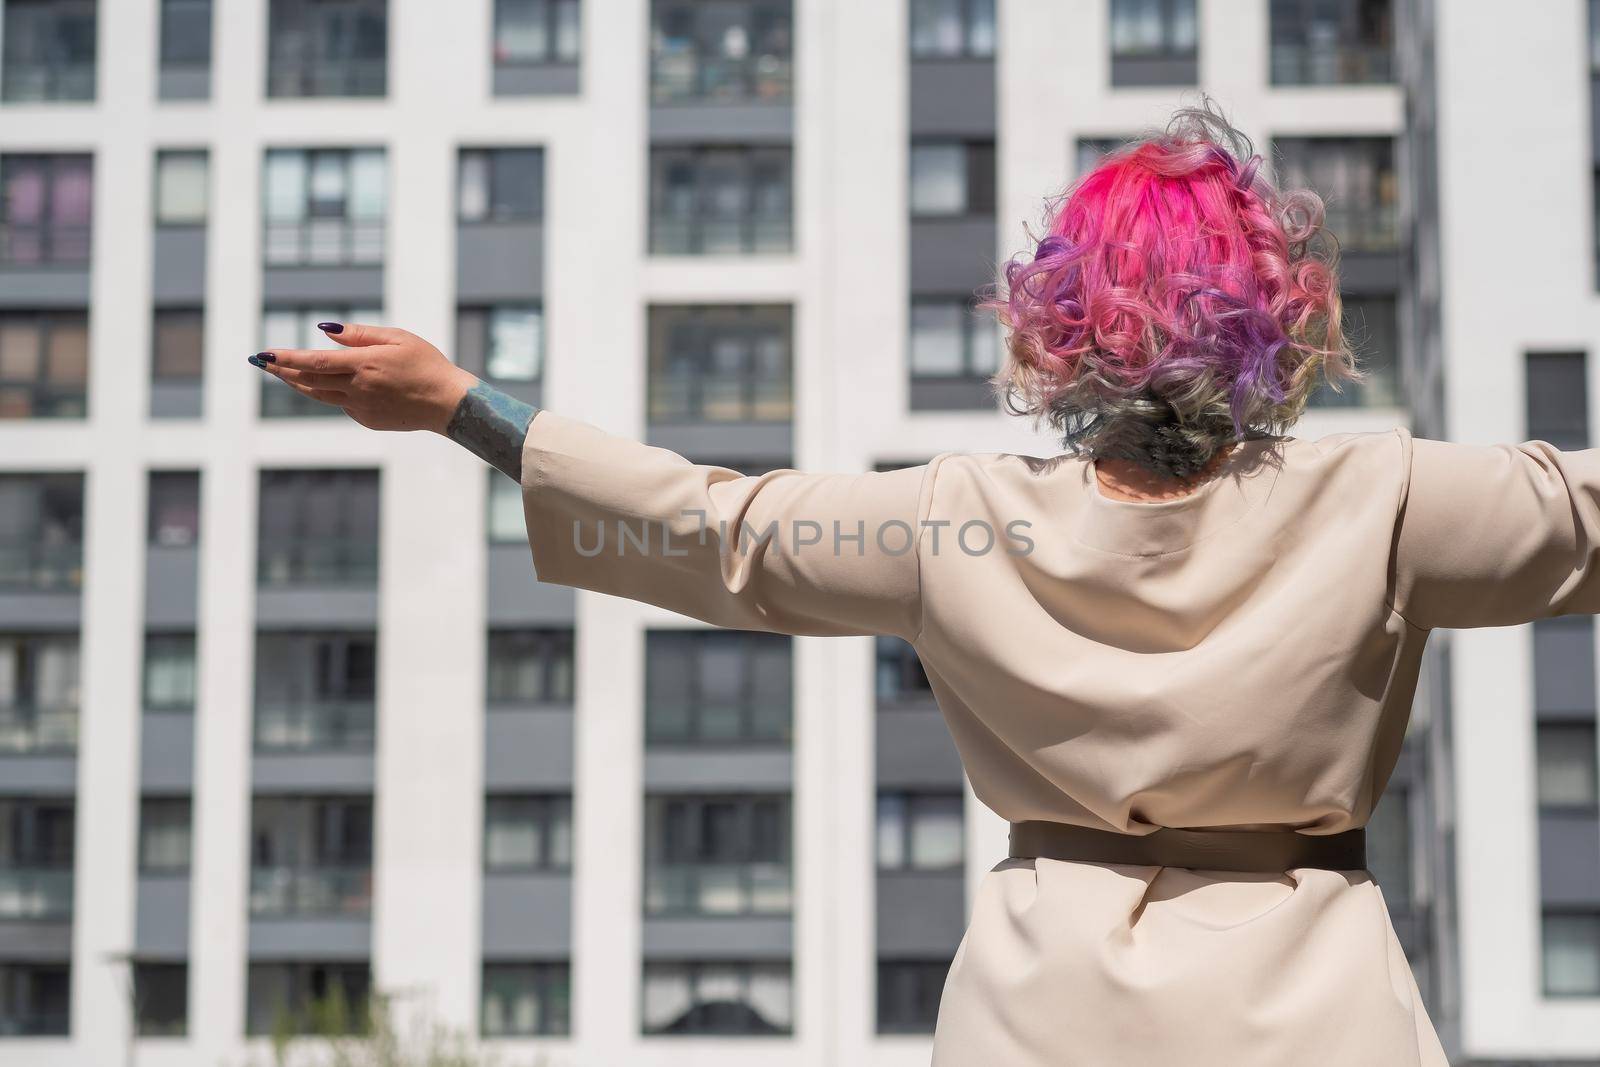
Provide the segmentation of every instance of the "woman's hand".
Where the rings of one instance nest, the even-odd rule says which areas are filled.
[[[430,430],[443,435],[463,398],[478,382],[475,376],[452,363],[433,345],[406,330],[363,324],[319,323],[319,328],[345,349],[270,349],[249,358],[252,364],[266,370],[302,394],[340,408],[361,425],[376,430]]]

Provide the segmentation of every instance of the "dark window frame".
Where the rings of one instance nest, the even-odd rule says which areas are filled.
[[[34,378],[0,377],[0,422],[12,418],[45,419],[83,419],[88,417],[88,398],[93,359],[89,311],[85,309],[58,308],[54,309],[0,309],[0,326],[11,327],[30,322],[37,337],[38,361]],[[83,331],[85,358],[82,379],[54,376],[58,368],[52,364],[52,334],[57,330]],[[3,395],[12,393],[26,397],[27,414],[6,416]]]
[[[908,201],[912,220],[950,220],[993,219],[997,212],[997,167],[996,142],[993,138],[917,137],[912,140],[908,160]],[[911,200],[910,191],[915,187],[917,150],[926,148],[956,148],[962,150],[964,204],[954,211],[919,210]]]
[[[697,749],[769,747],[786,749],[792,746],[794,729],[794,656],[792,639],[785,635],[714,629],[650,629],[646,631],[645,703],[646,749],[692,748]],[[706,695],[706,655],[731,651],[738,655],[740,692],[736,713],[741,721],[737,735],[721,736],[707,732],[705,724],[706,708],[714,702]],[[654,675],[664,657],[687,662],[688,669],[681,713],[689,723],[681,734],[662,729],[664,695],[656,692],[663,680]],[[774,714],[764,708],[759,685],[762,656],[770,656],[769,668],[781,657],[787,667],[786,704]],[[765,717],[784,723],[779,736],[770,736],[758,726]]]
[[[355,1034],[365,1030],[369,1001],[373,992],[370,963],[366,962],[294,960],[251,961],[248,966],[246,980],[245,1031],[247,1037],[271,1036],[281,1028],[293,1034],[311,1034],[319,1005],[312,1000],[319,986],[327,988],[337,984],[337,991],[346,1004],[348,1033]],[[264,976],[279,973],[286,975],[291,1004],[278,1006],[270,1023],[263,1025],[262,1013],[253,1002]]]
[[[1541,908],[1540,919],[1540,991],[1542,996],[1548,999],[1560,1001],[1587,1000],[1600,996],[1600,983],[1591,989],[1566,991],[1550,989],[1548,968],[1546,959],[1551,942],[1549,926],[1552,919],[1585,919],[1600,927],[1600,909],[1575,906],[1547,906]],[[1595,935],[1600,940],[1600,928]]]
[[[749,41],[747,54],[741,58],[718,54],[713,37],[719,15],[734,6],[726,2],[713,6],[686,0],[653,0],[650,6],[650,41],[649,94],[656,105],[703,104],[716,105],[789,104],[794,98],[794,0],[739,0]],[[672,69],[680,59],[687,77],[674,83]],[[667,52],[668,41],[682,43],[681,51]],[[775,72],[763,75],[762,64],[772,64]]]
[[[252,921],[313,918],[367,917],[371,910],[376,830],[376,805],[372,794],[309,794],[253,796],[250,815],[250,867],[251,887],[249,911]]]
[[[215,21],[212,0],[160,0],[157,12],[159,44],[158,49],[158,63],[160,71],[210,71],[213,64]],[[205,47],[203,56],[197,53],[193,55],[185,54],[176,45],[170,31],[172,24],[185,17],[203,18]]]
[[[1389,0],[1379,0],[1372,7],[1388,7],[1383,36],[1388,40],[1363,41],[1362,5],[1370,0],[1347,0],[1338,20],[1338,39],[1329,51],[1318,48],[1308,40],[1311,27],[1316,24],[1315,9],[1326,6],[1325,0],[1271,0],[1268,9],[1268,77],[1271,86],[1361,86],[1396,82],[1395,8]],[[1315,68],[1319,60],[1333,62],[1331,77],[1318,77]]]
[[[262,468],[259,479],[259,495],[257,587],[262,589],[319,587],[375,588],[379,577],[381,529],[381,474],[377,468]],[[318,497],[333,497],[339,512],[333,517],[337,534],[331,537],[311,528],[310,512],[323,512],[328,501],[318,502]],[[332,561],[324,571],[306,558],[306,547],[333,546]],[[289,507],[294,509],[279,531],[270,527]],[[279,564],[285,569],[281,577],[270,572]],[[370,514],[363,512],[370,502]]]
[[[486,794],[483,821],[483,871],[487,874],[568,874],[573,870],[573,796],[569,793],[510,792],[496,791]],[[493,862],[490,857],[489,834],[494,812],[498,811],[503,815],[510,808],[522,808],[526,817],[515,819],[519,823],[531,823],[537,827],[539,855],[527,863]],[[566,856],[560,855],[553,843],[564,826],[566,843]]]
[[[388,226],[393,177],[389,167],[389,153],[386,145],[354,145],[337,147],[266,147],[262,159],[262,261],[265,269],[333,268],[382,268],[387,256]],[[304,162],[299,200],[305,208],[295,220],[272,220],[269,211],[267,178],[272,157],[301,156]],[[354,162],[358,153],[375,154],[384,160],[384,212],[377,216],[362,216],[354,213]],[[316,165],[329,158],[337,160],[343,168],[343,196],[339,212],[317,213],[313,191]],[[312,226],[339,222],[339,258],[325,261],[312,257]],[[273,259],[274,232],[294,233],[296,254],[293,258]]]
[[[874,671],[874,695],[879,709],[930,704],[934,699],[931,683],[915,649],[910,643],[896,637],[879,635],[875,640]],[[894,678],[893,685],[889,684],[891,674]]]
[[[262,630],[257,634],[252,741],[256,753],[372,752],[376,742],[376,691],[378,640],[375,630]],[[324,720],[321,728],[326,738],[302,745],[270,743],[262,717],[269,709],[290,719]],[[264,670],[272,662],[294,668],[295,676],[282,697],[272,690],[288,678],[287,670]],[[307,730],[318,732],[315,722]],[[370,665],[370,678],[363,676]]]
[[[197,706],[198,652],[196,631],[154,631],[146,633],[141,668],[141,696],[144,712],[159,714],[192,714]],[[188,653],[189,672],[191,677],[191,699],[185,702],[153,700],[151,680],[152,669],[158,658],[151,653],[161,649],[179,649]]]
[[[182,1037],[188,1034],[188,962],[150,961],[134,960],[132,964],[133,1009],[136,1031],[139,1037]]]
[[[964,869],[967,846],[967,836],[965,824],[966,798],[962,789],[898,788],[880,788],[876,795],[874,809],[874,866],[879,873],[901,873],[905,872],[928,873],[955,872]],[[956,803],[960,816],[961,838],[961,854],[951,863],[936,865],[926,865],[915,862],[914,850],[915,826],[919,814],[925,814],[934,803],[948,805],[952,798]],[[879,812],[884,801],[893,798],[902,804],[899,828],[901,863],[886,864],[878,850],[876,835],[879,829]]]
[[[581,0],[548,0],[545,9],[545,30],[546,56],[538,59],[514,58],[503,55],[500,46],[501,30],[504,19],[503,0],[494,0],[490,28],[491,37],[490,50],[493,67],[498,70],[515,69],[545,69],[555,67],[577,67],[582,61],[582,45],[583,6]],[[577,11],[578,51],[569,57],[559,53],[558,46],[562,21],[560,15],[562,9]]]
[[[877,1033],[892,1035],[933,1034],[942,991],[953,959],[929,959],[878,959],[877,964],[875,1005]],[[929,986],[932,990],[931,1001],[927,996]]]
[[[267,0],[267,54],[265,96],[269,101],[328,98],[382,98],[388,95],[388,63],[392,28],[388,0]],[[329,44],[347,38],[354,40],[376,29],[371,23],[363,25],[363,20],[382,20],[376,36],[381,39],[381,55],[359,55],[360,47],[351,47],[347,53],[335,54]],[[334,76],[332,85],[322,86],[320,78]]]
[[[72,1002],[71,989],[71,966],[69,962],[37,962],[21,960],[0,960],[0,1008],[8,1012],[16,1001],[24,998],[31,1001],[42,999],[37,985],[42,977],[48,979],[61,1003],[60,1011],[49,1012],[35,1007],[33,1015],[13,1016],[0,1013],[0,1032],[19,1037],[68,1037],[71,1031]],[[26,993],[19,993],[18,987],[26,983]]]
[[[546,193],[546,152],[542,145],[492,145],[488,146],[465,146],[459,149],[457,161],[457,181],[456,214],[458,224],[465,226],[492,224],[541,222],[545,219]],[[511,152],[533,158],[535,179],[528,210],[497,210],[496,205],[514,199],[509,196],[502,197],[498,194],[507,192],[513,176],[504,173]],[[486,170],[488,186],[488,206],[482,217],[469,216],[463,211],[462,196],[465,187],[464,174],[469,161],[481,159]]]
[[[570,963],[565,960],[496,961],[483,962],[480,990],[479,1030],[481,1038],[493,1039],[541,1036],[565,1036],[571,1034],[571,992]],[[537,1024],[531,1028],[509,1027],[493,1030],[489,1025],[489,1002],[494,978],[506,975],[529,978],[542,1010]],[[559,1010],[552,1010],[551,1005],[559,1005]]]
[[[1326,227],[1341,243],[1342,249],[1347,253],[1397,253],[1403,245],[1402,216],[1403,211],[1398,140],[1393,135],[1294,135],[1273,135],[1270,150],[1279,182],[1286,187],[1310,187],[1324,198]],[[1373,203],[1360,203],[1349,188],[1317,188],[1317,168],[1329,166],[1332,161],[1341,173],[1370,181]]]
[[[0,491],[17,488],[29,498],[28,522],[16,524],[6,531],[19,534],[14,544],[0,539],[0,562],[12,555],[22,560],[33,580],[23,580],[14,576],[11,569],[0,565],[0,591],[20,591],[68,592],[81,589],[85,522],[85,481],[83,473],[77,471],[27,472],[0,472]],[[39,575],[59,573],[57,578],[47,580]],[[0,501],[11,494],[2,493]]]
[[[650,792],[644,798],[643,914],[648,918],[689,917],[706,919],[789,916],[793,914],[794,850],[793,803],[789,793],[686,793]],[[651,882],[671,870],[692,870],[703,867],[720,868],[737,867],[741,875],[740,893],[745,905],[737,911],[710,912],[694,907],[652,906]],[[761,909],[754,906],[753,868],[764,865],[782,866],[788,877],[789,904],[784,909]],[[776,834],[776,841],[762,837],[762,823]],[[716,815],[731,816],[731,821],[718,822]],[[725,830],[732,832],[729,836],[712,838]]]
[[[987,381],[995,374],[993,369],[978,367],[977,358],[982,349],[977,339],[980,330],[995,330],[995,325],[978,306],[978,299],[970,294],[956,295],[913,294],[908,307],[907,368],[912,381]],[[963,306],[961,345],[962,369],[959,373],[943,374],[921,373],[917,365],[915,320],[916,310],[920,307],[948,308],[958,304]],[[1001,358],[1000,344],[997,338],[995,353],[997,361]]]
[[[96,97],[99,33],[97,0],[7,0],[3,5],[5,53],[0,58],[0,100],[6,104],[58,103],[93,103]],[[74,42],[68,41],[73,24],[80,31],[87,27],[88,57],[73,54]],[[22,32],[22,19],[35,17],[41,26],[52,21],[54,33],[38,35]],[[42,79],[43,88],[37,95],[24,91],[29,79]],[[33,51],[41,35],[51,40],[43,55]]]
[[[709,1011],[700,1011],[699,1017],[706,1025],[675,1030],[649,1026],[642,1014],[643,1000],[641,996],[640,1032],[647,1037],[741,1036],[746,1037],[781,1037],[793,1035],[794,993],[793,962],[786,960],[645,960],[642,967],[641,982],[647,982],[653,974],[682,972],[691,992],[691,1002],[687,1013],[679,1020],[693,1017],[707,1002],[694,1000],[694,991],[705,971],[735,969],[740,977],[742,998],[740,1002],[749,1013],[741,1016],[744,1026],[728,1026],[733,1020],[725,1015],[720,1020]],[[769,1024],[766,1028],[756,1028],[751,1024],[755,1013],[749,1006],[749,990],[752,978],[758,973],[764,971],[775,973],[780,970],[785,973],[789,985],[788,1025],[780,1027]]]
[[[1524,379],[1525,383],[1524,430],[1528,439],[1544,440],[1564,450],[1588,449],[1591,438],[1587,385],[1587,352],[1580,350],[1530,350],[1524,354]],[[1571,410],[1556,411],[1550,401],[1566,401]]]
[[[1163,40],[1158,47],[1142,49],[1138,48],[1119,50],[1114,30],[1117,23],[1117,8],[1130,0],[1109,0],[1108,13],[1108,45],[1113,63],[1125,59],[1148,60],[1190,60],[1198,58],[1199,42],[1198,34],[1198,0],[1143,0],[1160,4],[1162,8],[1160,20]],[[1193,21],[1197,24],[1196,40],[1193,46],[1188,48],[1177,47],[1172,40],[1174,28],[1178,21],[1176,17],[1180,5],[1191,9]]]
[[[649,305],[647,316],[647,417],[651,423],[785,423],[793,420],[795,363],[793,306],[789,304],[679,304],[657,303]],[[727,385],[727,371],[714,365],[714,348],[719,341],[731,337],[747,344],[746,359],[738,375],[738,405],[741,417],[727,420],[708,414],[706,396],[708,383]],[[758,346],[776,337],[784,350],[782,376],[764,374],[757,353]],[[673,405],[668,395],[682,382],[683,402]],[[785,407],[782,416],[760,417],[767,406]]]
[[[193,856],[193,798],[187,794],[168,795],[143,795],[140,799],[137,846],[139,873],[143,876],[154,875],[164,877],[188,876],[192,868]],[[170,864],[153,862],[149,854],[147,833],[151,826],[151,815],[158,811],[181,812],[185,830],[185,855],[182,864]]]
[[[467,367],[489,383],[508,382],[523,386],[542,383],[545,379],[548,329],[545,306],[541,297],[531,299],[498,301],[489,303],[471,302],[458,305],[456,317],[458,362],[465,366],[469,365],[463,357],[469,352],[477,354],[477,367]],[[532,312],[538,316],[540,338],[536,361],[536,373],[530,378],[509,378],[489,374],[494,334],[494,316],[497,311]]]
[[[934,47],[918,47],[918,0],[911,0],[907,7],[907,44],[912,62],[965,61],[979,60],[992,61],[997,57],[999,40],[998,36],[999,4],[993,0],[956,0],[960,8],[961,44],[955,51],[947,51]],[[981,25],[985,9],[988,13],[989,36],[993,44],[987,50],[974,46],[975,26]]]
[[[570,707],[575,699],[575,631],[569,627],[494,627],[487,632],[485,700],[490,707],[535,704],[552,704]],[[497,660],[512,658],[512,670],[517,671],[528,661],[534,661],[539,677],[540,696],[531,698],[497,683]]]
[[[0,265],[31,270],[86,270],[92,261],[93,247],[95,158],[92,152],[0,152]],[[31,224],[38,250],[37,259],[19,258],[13,246],[18,225],[9,216],[7,191],[18,172],[26,172],[31,169],[39,169],[42,192],[38,222]],[[67,172],[79,169],[84,172],[90,192],[85,219],[64,223],[53,218],[59,183]]]

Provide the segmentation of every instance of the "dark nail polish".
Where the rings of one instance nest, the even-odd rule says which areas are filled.
[[[276,356],[270,352],[261,352],[256,354],[256,358],[267,363],[276,363]]]
[[[343,324],[336,322],[323,322],[317,324],[317,328],[326,333],[336,335],[341,333],[343,329]]]
[[[256,355],[247,357],[247,362],[256,367],[263,369],[266,367],[266,363]]]

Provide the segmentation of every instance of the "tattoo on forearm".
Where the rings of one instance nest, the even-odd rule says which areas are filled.
[[[446,429],[446,435],[520,484],[522,471],[522,450],[530,423],[539,410],[480,381],[461,400]]]

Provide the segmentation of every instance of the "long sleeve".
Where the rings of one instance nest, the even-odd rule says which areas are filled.
[[[1550,616],[1600,613],[1600,449],[1563,451],[1544,441],[1482,446],[1415,438],[1401,430],[1405,469],[1393,555],[1394,609],[1411,623],[1422,628],[1461,628],[1520,624]]]
[[[931,487],[931,465],[884,473],[813,475],[784,470],[751,477],[720,467],[693,464],[677,454],[604,432],[583,422],[542,411],[531,422],[523,448],[521,491],[535,570],[541,581],[596,591],[654,604],[719,626],[797,634],[892,634],[913,639],[921,625],[919,541]]]

